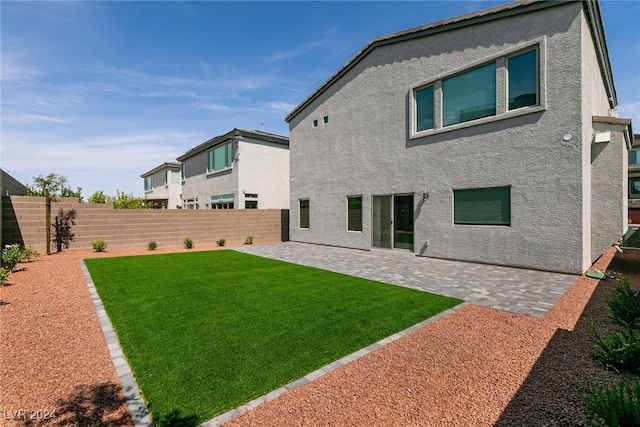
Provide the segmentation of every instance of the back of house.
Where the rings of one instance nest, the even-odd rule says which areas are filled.
[[[290,129],[290,240],[363,249],[375,248],[409,250],[417,255],[573,273],[582,272],[627,230],[627,152],[633,141],[630,120],[617,118],[615,91],[600,8],[598,2],[548,1],[524,0],[374,39],[287,116]]]

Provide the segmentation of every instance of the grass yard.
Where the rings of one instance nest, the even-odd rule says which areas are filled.
[[[85,261],[139,385],[155,420],[164,420],[178,416],[195,423],[202,422],[299,378],[327,364],[458,304],[460,300],[227,250],[94,259]]]

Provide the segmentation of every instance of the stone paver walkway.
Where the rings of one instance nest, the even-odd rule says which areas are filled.
[[[293,242],[239,247],[234,250],[256,255],[314,267],[364,278],[463,299],[467,302],[507,311],[538,317],[544,315],[575,281],[578,276],[574,275],[489,265],[420,257],[408,252],[381,250],[368,251]]]

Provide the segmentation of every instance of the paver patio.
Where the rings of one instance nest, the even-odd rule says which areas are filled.
[[[386,283],[398,285],[463,299],[467,302],[507,311],[538,317],[544,315],[579,276],[574,275],[523,269],[421,257],[405,251],[377,250],[368,251],[295,242],[286,242],[278,244],[240,247],[234,249],[242,252],[323,269]]]

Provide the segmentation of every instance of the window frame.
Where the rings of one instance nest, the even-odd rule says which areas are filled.
[[[498,98],[497,94],[498,82],[498,68],[497,59],[492,60],[469,68],[462,71],[440,79],[441,86],[440,97],[440,124],[442,128],[446,128],[490,117],[496,117],[498,113]],[[451,81],[491,66],[493,67],[493,77],[494,91],[493,113],[464,120],[460,119],[456,122],[445,124],[445,84],[447,81]],[[479,108],[485,105],[471,107],[467,106],[467,109],[472,108]],[[459,114],[462,114],[463,109],[461,109]]]
[[[493,186],[491,187],[485,187],[467,188],[453,189],[452,194],[452,222],[454,226],[488,226],[511,227],[513,222],[512,217],[512,186]],[[469,193],[473,192],[477,194],[484,191],[490,191],[492,190],[507,190],[508,204],[507,206],[508,210],[508,223],[503,221],[481,221],[457,220],[456,201],[456,193],[461,195],[463,191]],[[479,211],[476,207],[474,210]],[[502,215],[501,211],[498,215]]]
[[[232,168],[233,164],[233,141],[229,141],[222,144],[218,144],[207,151],[207,173],[211,174],[225,171]],[[221,148],[224,152],[223,156],[224,156],[223,162],[224,166],[220,169],[216,169],[216,151],[220,150]]]
[[[311,199],[308,198],[304,199],[298,199],[298,227],[299,229],[308,230],[310,229],[310,200]],[[306,202],[307,206],[305,209],[306,209],[306,227],[303,227],[302,218],[303,207],[302,206],[303,202]]]
[[[363,233],[363,199],[362,195],[355,195],[351,196],[346,196],[346,228],[348,232],[359,233]],[[359,199],[360,203],[359,225],[359,229],[353,229],[351,228],[350,203],[350,199]]]
[[[409,139],[413,140],[475,126],[546,111],[546,36],[542,36],[496,52],[492,55],[433,76],[411,86],[408,95],[409,99],[407,113]],[[443,126],[442,81],[454,76],[461,74],[492,62],[496,63],[496,115],[489,116],[446,126]],[[508,109],[507,87],[508,83],[506,59],[533,50],[537,50],[537,106],[525,106],[512,110]],[[417,113],[415,92],[430,85],[434,85],[434,128],[417,131]]]
[[[540,105],[540,62],[539,53],[540,49],[535,45],[533,48],[525,49],[514,53],[505,57],[505,107],[507,112],[515,111],[526,108],[536,107]],[[536,86],[535,103],[512,108],[510,106],[510,92],[509,88],[511,80],[511,75],[509,69],[509,60],[528,53],[535,52],[535,72]]]
[[[413,105],[415,113],[413,117],[415,123],[413,127],[416,133],[428,131],[435,129],[436,121],[436,115],[435,94],[436,90],[435,86],[435,82],[420,86],[413,89]],[[431,113],[432,111],[431,120],[431,127],[423,129],[418,129],[419,119],[418,112],[419,114],[418,92],[425,90],[431,88]]]
[[[153,190],[154,186],[154,182],[153,175],[150,175],[144,178],[144,186],[145,192],[148,192]]]

